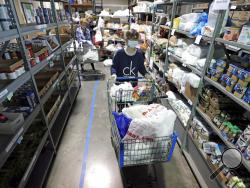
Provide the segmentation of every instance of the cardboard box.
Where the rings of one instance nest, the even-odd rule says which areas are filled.
[[[23,66],[23,60],[17,60],[13,59],[9,60],[3,60],[3,58],[0,62],[0,72],[13,72],[20,67]]]
[[[189,82],[186,83],[185,92],[185,96],[191,100],[193,103],[195,100],[197,92],[197,88],[193,88],[190,84]]]
[[[232,19],[233,26],[238,27],[240,27],[248,21],[250,16],[250,11],[231,11],[229,14],[229,15]]]
[[[209,3],[197,3],[199,4],[196,4],[192,7],[195,9],[199,9],[197,8],[202,9],[208,9]]]

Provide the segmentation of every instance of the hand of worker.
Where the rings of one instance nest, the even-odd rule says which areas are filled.
[[[116,74],[112,74],[110,78],[110,79],[115,81],[117,79],[117,75]]]
[[[148,72],[147,74],[144,75],[146,76],[144,76],[147,80],[151,80],[152,82],[153,78]]]

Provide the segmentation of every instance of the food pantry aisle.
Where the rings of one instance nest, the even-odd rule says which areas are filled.
[[[123,186],[118,164],[110,141],[110,124],[108,114],[106,87],[106,81],[89,81],[83,83],[67,126],[64,132],[57,155],[54,161],[47,183],[47,188],[116,188],[122,188]],[[182,156],[177,145],[172,160],[168,163],[157,165],[156,167],[158,183],[155,187],[171,187],[194,188],[199,187],[183,156]],[[131,170],[138,176],[144,176],[145,170],[139,168]],[[140,186],[141,187],[146,188],[145,184]],[[100,64],[99,69],[104,69]],[[104,70],[108,73],[108,68]]]

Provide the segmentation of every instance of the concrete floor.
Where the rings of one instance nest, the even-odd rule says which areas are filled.
[[[106,86],[106,81],[89,81],[82,83],[82,87],[76,100],[75,105],[62,138],[57,154],[50,172],[46,187],[50,188],[122,188],[124,187],[117,161],[110,140],[110,124],[108,116]],[[153,184],[148,184],[148,179],[146,167],[129,168],[122,171],[125,176],[125,181],[131,183],[137,187],[145,188],[149,187],[166,188],[198,188],[199,186],[196,181],[177,145],[172,159],[169,163],[159,164],[155,165],[155,170],[151,170],[156,173],[157,181]],[[101,64],[98,68],[108,72]],[[96,92],[96,96],[92,95]]]

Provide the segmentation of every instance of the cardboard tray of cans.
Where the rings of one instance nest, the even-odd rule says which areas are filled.
[[[48,47],[37,46],[33,46],[32,48],[34,55],[34,57],[38,57],[44,54],[47,54],[48,57]]]
[[[58,109],[60,105],[61,101],[61,97],[60,95],[58,96],[59,95],[55,95],[51,97],[50,97],[48,101],[46,102],[45,107],[45,112],[47,112],[46,118],[47,117],[49,123],[51,121],[54,115]]]
[[[39,95],[40,97],[44,95],[48,90],[54,82],[58,77],[59,76],[59,72],[57,71],[48,71],[46,72],[40,72],[35,76],[35,80],[36,79],[39,92]]]
[[[8,60],[5,60],[1,59],[0,62],[0,72],[13,72],[20,67],[23,66],[23,62],[22,58],[21,60],[12,59]]]

